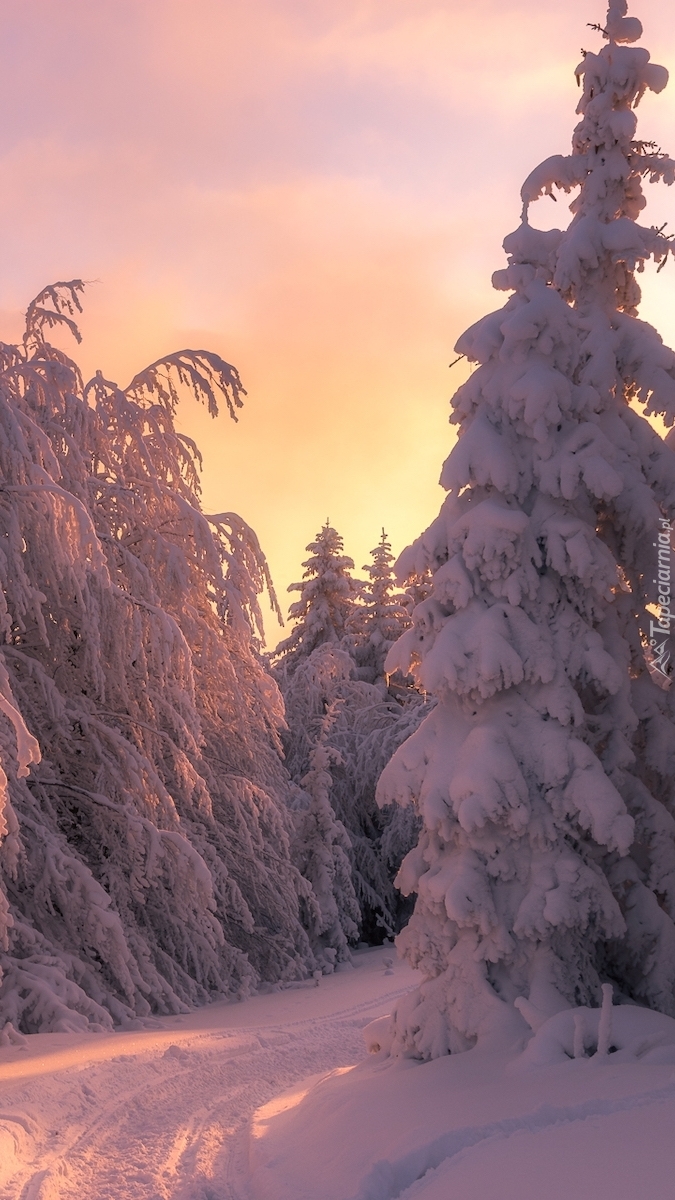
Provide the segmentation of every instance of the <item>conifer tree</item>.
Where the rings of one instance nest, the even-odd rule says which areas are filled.
[[[340,704],[335,701],[327,710],[321,722],[318,736],[309,756],[309,770],[300,783],[309,797],[309,805],[300,818],[297,842],[297,863],[302,874],[311,884],[316,903],[308,921],[312,946],[320,962],[328,964],[349,959],[349,943],[355,943],[358,938],[361,914],[354,890],[349,857],[350,839],[342,823],[336,819],[330,798],[333,781],[330,766],[341,762],[339,752],[328,744],[328,738]]]
[[[290,585],[288,590],[300,592],[300,598],[289,607],[289,618],[296,622],[290,636],[279,644],[272,658],[278,669],[290,676],[302,660],[307,658],[317,647],[326,643],[339,644],[349,630],[355,607],[361,596],[362,585],[351,576],[354,561],[343,553],[343,539],[327,521],[307,548],[311,556],[301,565],[305,568],[302,581]]]
[[[380,542],[371,552],[372,563],[364,565],[363,569],[369,578],[363,586],[362,601],[351,620],[352,638],[352,654],[358,666],[358,676],[372,684],[384,681],[384,663],[389,649],[411,623],[409,608],[405,601],[409,598],[396,587],[393,570],[394,556],[391,551],[391,545],[383,528]]]
[[[275,670],[284,698],[288,729],[283,739],[287,766],[293,780],[304,789],[320,734],[328,756],[322,768],[331,775],[330,801],[335,815],[348,834],[345,848],[351,867],[351,881],[360,910],[360,936],[375,942],[399,928],[404,908],[392,885],[394,874],[417,834],[417,818],[392,806],[382,813],[374,800],[378,776],[400,742],[411,733],[421,719],[423,698],[412,686],[388,690],[382,671],[386,651],[409,619],[393,583],[391,550],[385,534],[375,552],[369,585],[352,578],[353,561],[342,554],[342,538],[327,524],[308,548],[314,552],[305,565],[305,583],[293,585],[303,596],[290,610],[300,623],[274,654]],[[298,834],[296,861],[301,862],[304,824]]]
[[[522,224],[503,242],[509,265],[492,277],[495,288],[513,293],[502,309],[483,318],[460,338],[456,349],[477,367],[451,401],[460,435],[443,468],[442,483],[448,493],[438,518],[398,562],[401,577],[433,571],[433,594],[414,610],[414,623],[388,655],[387,670],[412,670],[439,703],[383,772],[378,800],[418,805],[424,824],[419,844],[405,859],[397,881],[405,893],[418,893],[414,915],[398,941],[409,962],[422,968],[427,982],[399,1004],[395,1019],[395,1048],[424,1058],[468,1047],[490,1030],[517,1026],[519,1007],[533,1025],[562,1006],[598,1002],[600,980],[610,978],[625,995],[675,1014],[675,711],[669,677],[656,678],[670,628],[670,543],[675,504],[675,454],[645,418],[675,419],[675,355],[637,314],[640,292],[635,275],[651,259],[663,266],[672,247],[664,231],[638,222],[645,203],[642,180],[674,182],[675,162],[651,144],[637,139],[635,107],[647,89],[660,93],[668,76],[636,43],[643,31],[623,0],[611,0],[600,52],[586,53],[576,72],[583,89],[571,155],[548,158],[524,182]],[[556,188],[575,194],[569,229],[541,231],[530,224],[530,205]]]
[[[400,914],[405,911],[393,887],[393,879],[403,857],[415,842],[417,830],[416,816],[393,805],[381,812],[374,798],[378,776],[400,742],[412,732],[421,719],[422,703],[416,708],[384,695],[378,687],[354,678],[355,664],[348,652],[326,642],[299,663],[292,675],[281,677],[288,729],[284,736],[287,765],[293,780],[303,789],[311,767],[312,758],[320,733],[329,755],[323,768],[331,774],[330,802],[336,818],[347,831],[345,847],[351,867],[351,881],[360,910],[360,936],[367,941],[380,941],[400,927]],[[297,834],[296,862],[301,862],[303,828]],[[323,729],[327,713],[333,714],[329,726]]]

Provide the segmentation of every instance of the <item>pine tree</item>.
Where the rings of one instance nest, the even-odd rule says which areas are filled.
[[[320,732],[329,755],[324,767],[331,775],[330,802],[337,820],[348,831],[346,849],[351,867],[351,881],[360,910],[360,938],[377,942],[399,929],[404,908],[393,887],[393,879],[404,855],[415,842],[417,831],[416,816],[392,806],[381,812],[374,798],[379,775],[398,745],[415,729],[421,718],[422,698],[416,693],[420,706],[403,705],[373,685],[354,678],[355,664],[348,652],[325,642],[300,662],[291,676],[281,676],[288,730],[284,737],[287,766],[294,781],[303,789]],[[303,848],[299,844],[294,857],[299,863]],[[329,726],[323,730],[327,713],[333,714]]]
[[[262,979],[302,977],[316,964],[300,919],[300,905],[310,902],[309,887],[291,860],[293,786],[280,761],[281,697],[258,657],[252,628],[259,616],[257,594],[269,575],[254,533],[234,513],[208,517],[200,510],[197,448],[173,429],[180,387],[187,387],[215,413],[221,397],[234,417],[244,391],[234,368],[209,352],[182,351],[151,365],[124,392],[98,375],[85,388],[76,365],[45,339],[50,326],[66,325],[79,337],[74,321],[82,285],[77,281],[48,288],[29,306],[24,344],[0,347],[0,542],[2,647],[0,651],[0,751],[8,780],[0,830],[0,1019],[26,1031],[101,1028],[156,1012],[175,1012],[215,996],[244,995]]]
[[[327,521],[307,548],[311,556],[302,564],[305,569],[302,582],[292,583],[287,590],[300,592],[300,598],[289,607],[289,618],[296,622],[290,636],[279,644],[272,657],[277,669],[290,676],[302,660],[306,658],[319,646],[329,642],[338,646],[349,630],[355,607],[361,596],[362,585],[351,576],[354,561],[343,554],[343,539]]]
[[[418,805],[425,825],[418,845],[402,864],[398,886],[417,895],[415,913],[398,941],[409,962],[422,968],[427,982],[400,1004],[395,1019],[395,1046],[424,1058],[468,1047],[490,1030],[518,1026],[517,1002],[535,1023],[563,1005],[598,1002],[600,978],[611,978],[623,994],[675,1014],[675,708],[668,678],[656,679],[670,625],[670,542],[675,503],[675,454],[644,418],[675,419],[675,355],[637,315],[640,294],[635,275],[650,258],[663,266],[672,246],[662,230],[637,224],[644,205],[642,179],[675,181],[675,161],[636,135],[635,107],[647,88],[660,93],[668,75],[634,44],[643,31],[623,0],[610,0],[604,48],[585,55],[576,72],[583,89],[571,155],[548,158],[524,183],[522,224],[504,243],[509,265],[492,278],[495,288],[514,293],[502,309],[483,318],[460,338],[456,350],[478,366],[451,401],[460,435],[442,470],[448,496],[436,521],[400,559],[401,576],[433,571],[433,594],[415,610],[415,623],[388,655],[387,669],[413,670],[439,702],[412,738],[400,748],[380,779],[379,800]],[[541,232],[529,224],[529,205],[555,188],[576,193],[569,229]]]

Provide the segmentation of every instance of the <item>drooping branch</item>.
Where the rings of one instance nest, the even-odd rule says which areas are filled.
[[[140,404],[148,402],[148,397],[156,399],[174,415],[180,397],[177,384],[189,388],[197,401],[206,405],[210,415],[214,417],[218,415],[218,396],[224,398],[231,418],[237,420],[236,410],[243,407],[242,395],[246,395],[237,369],[211,351],[186,349],[162,357],[135,376],[125,390],[125,394]]]
[[[84,282],[78,278],[70,281],[59,281],[44,288],[29,304],[26,314],[26,327],[23,340],[26,348],[33,348],[45,342],[44,330],[65,326],[79,344],[82,339],[78,326],[73,318],[75,313],[83,312],[79,296],[84,290]],[[51,303],[51,308],[44,306]]]

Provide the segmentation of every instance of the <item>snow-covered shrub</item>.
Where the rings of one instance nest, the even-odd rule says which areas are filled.
[[[603,49],[585,55],[576,73],[583,90],[571,156],[554,156],[534,170],[523,186],[523,223],[503,242],[509,265],[492,277],[495,288],[512,293],[504,307],[480,320],[460,338],[456,349],[477,367],[452,400],[459,436],[440,477],[448,494],[437,520],[399,559],[400,577],[433,571],[433,591],[414,611],[414,625],[388,654],[386,670],[414,671],[420,685],[439,699],[436,707],[383,772],[378,801],[416,805],[425,823],[419,843],[402,864],[397,884],[417,897],[414,916],[399,938],[400,950],[428,977],[417,993],[400,1004],[395,1023],[395,1049],[428,1058],[470,1045],[491,1024],[513,1021],[513,1000],[548,994],[551,1005],[595,1003],[601,976],[613,978],[626,994],[675,1015],[675,813],[673,787],[675,728],[671,682],[655,661],[654,644],[668,638],[671,522],[675,513],[675,455],[645,417],[675,420],[675,355],[637,315],[640,292],[635,276],[650,258],[663,266],[672,246],[663,231],[637,223],[645,203],[641,180],[675,180],[675,161],[636,137],[635,107],[646,89],[661,92],[668,73],[633,43],[642,31],[622,0],[611,0]],[[556,188],[576,192],[569,229],[541,231],[530,225],[530,204]]]
[[[23,346],[0,346],[0,543],[2,647],[0,654],[1,723],[14,722],[19,753],[6,726],[0,744],[12,804],[5,806],[0,874],[4,895],[0,1017],[25,1030],[104,1026],[136,1014],[176,1011],[211,997],[245,993],[260,980],[301,975],[315,965],[298,909],[309,888],[290,860],[292,786],[279,756],[283,706],[277,687],[258,659],[253,629],[260,619],[257,594],[270,578],[254,533],[234,513],[206,517],[199,504],[199,451],[172,424],[180,388],[187,387],[216,414],[219,396],[235,417],[243,390],[236,370],[208,351],[183,351],[151,365],[124,392],[98,375],[85,387],[75,364],[45,340],[50,326],[74,325],[80,282],[47,288],[29,307]],[[28,776],[25,728],[40,744]]]
[[[672,1017],[630,1004],[612,1007],[611,1003],[600,1008],[579,1007],[565,1010],[549,1018],[537,1030],[520,1057],[514,1061],[511,1070],[518,1071],[583,1059],[593,1059],[598,1066],[610,1056],[612,1063],[638,1062],[656,1064],[675,1064],[675,1021]]]

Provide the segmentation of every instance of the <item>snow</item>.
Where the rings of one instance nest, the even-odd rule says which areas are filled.
[[[391,1006],[414,989],[419,977],[386,946],[355,951],[353,970],[343,963],[335,974],[234,1003],[216,1003],[184,1016],[137,1020],[118,1033],[10,1035],[0,1039],[0,1200],[235,1200],[487,1200],[632,1200],[638,1193],[652,1200],[670,1200],[675,1162],[675,1020],[628,1004],[611,1009],[611,1053],[595,1055],[602,1009],[566,1010],[544,1022],[523,1051],[522,1039],[499,1051],[478,1049],[426,1062],[385,1057]],[[572,1058],[578,1014],[582,1014],[585,1057]]]
[[[10,1046],[0,1043],[0,1200],[174,1200],[247,1200],[247,1121],[257,1108],[303,1080],[354,1064],[366,1054],[361,1027],[390,1010],[391,1004],[416,982],[416,974],[400,961],[388,969],[392,946],[354,952],[354,969],[344,968],[316,983],[313,979],[238,1003],[215,1003],[184,1016],[138,1019],[114,1034],[39,1034],[12,1037]]]
[[[653,1099],[640,1109],[640,1098],[630,1097],[625,1111],[619,1111],[609,1100],[585,1111],[583,1106],[541,1113],[541,1124],[484,1130],[484,1137],[475,1149],[471,1144],[443,1162],[437,1169],[431,1168],[422,1180],[399,1194],[400,1200],[423,1196],[425,1200],[448,1200],[449,1196],[458,1195],[464,1200],[483,1200],[494,1195],[495,1180],[499,1180],[499,1200],[533,1200],[545,1195],[547,1200],[632,1200],[636,1195],[645,1194],[645,1180],[649,1180],[649,1200],[664,1200],[672,1195],[673,1155],[663,1150],[672,1134],[672,1107]]]
[[[594,1022],[595,1036],[586,1039],[590,1057],[574,1059],[560,1050],[562,1032],[569,1041],[574,1027],[572,1009],[551,1018],[532,1039],[524,1054],[518,1041],[502,1052],[471,1051],[426,1062],[386,1058],[383,1051],[367,1061],[311,1079],[258,1111],[252,1124],[250,1200],[447,1200],[626,1200],[642,1193],[652,1200],[671,1198],[675,1156],[671,1126],[675,1113],[675,1020],[631,1005],[612,1010],[621,1050],[595,1055],[600,1009],[588,1010],[589,1032]],[[364,1030],[366,1043],[374,1049],[378,1027],[386,1034],[386,1022],[375,1021]]]

